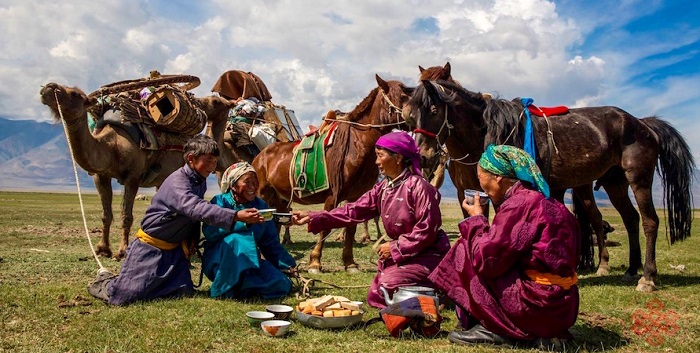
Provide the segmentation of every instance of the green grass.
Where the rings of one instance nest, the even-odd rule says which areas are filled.
[[[210,299],[207,291],[210,283],[206,278],[194,297],[134,304],[126,307],[110,307],[89,296],[85,287],[94,277],[98,267],[89,249],[82,221],[77,194],[20,193],[0,192],[0,352],[426,352],[433,351],[478,352],[517,351],[486,346],[464,347],[451,344],[444,335],[455,326],[454,311],[446,310],[442,336],[434,339],[422,339],[413,337],[391,338],[381,323],[367,328],[332,331],[309,328],[295,322],[288,337],[282,339],[266,337],[259,328],[249,327],[244,314],[250,310],[264,310],[265,304],[278,303],[294,305],[299,301],[292,296],[276,301],[235,301]],[[585,273],[580,276],[581,305],[579,319],[572,330],[577,339],[566,347],[569,352],[597,351],[602,352],[700,352],[700,256],[696,250],[700,244],[699,227],[696,221],[691,239],[670,247],[662,234],[657,246],[659,274],[658,291],[648,294],[635,292],[635,284],[622,281],[628,256],[626,235],[621,219],[614,210],[604,209],[604,216],[617,230],[608,236],[623,245],[610,248],[612,273],[604,278]],[[376,256],[369,245],[357,244],[354,255],[362,271],[352,275],[345,274],[340,258],[341,245],[330,236],[323,254],[324,274],[304,275],[341,286],[369,285],[374,275]],[[305,227],[294,227],[289,251],[301,262],[305,262],[317,236],[306,233]],[[337,288],[318,282],[311,289],[312,297],[327,294],[343,295],[354,300],[365,300],[366,288]],[[101,228],[99,198],[95,195],[84,195],[89,230]],[[443,207],[443,226],[454,238],[461,215],[458,205],[445,203]],[[134,232],[149,201],[137,201],[134,210],[135,219]],[[112,229],[113,252],[118,243],[119,215],[117,211]],[[117,273],[120,263],[114,260],[101,258],[104,266]],[[191,273],[197,281],[200,265],[196,259]],[[377,311],[370,308],[365,315],[365,320],[377,316]],[[685,273],[674,269],[670,265],[685,265]],[[91,232],[93,243],[99,241],[99,233]],[[118,195],[113,206],[118,210],[121,201]]]

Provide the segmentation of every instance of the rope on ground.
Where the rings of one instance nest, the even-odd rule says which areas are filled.
[[[54,92],[55,97],[57,105],[57,108],[59,113],[69,149],[73,166],[80,206],[85,232],[91,251],[98,265],[100,270],[105,269],[95,251],[90,237],[86,219],[84,205],[82,197],[81,192],[80,184],[78,176],[77,167],[74,156],[74,152],[71,143],[66,120],[64,118],[59,100],[56,92]]]
[[[307,278],[303,276],[297,271],[282,271],[296,284],[294,285],[300,289],[295,293],[296,300],[301,300],[310,297],[310,288],[315,287],[316,281],[334,288],[343,289],[366,288],[370,285],[361,285],[343,286],[339,285],[320,279],[311,278]]]

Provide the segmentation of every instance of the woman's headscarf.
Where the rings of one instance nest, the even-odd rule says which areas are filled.
[[[534,160],[528,153],[521,149],[513,146],[503,145],[497,145],[490,144],[482,155],[479,161],[479,166],[485,170],[494,174],[517,179],[531,184],[537,188],[546,198],[550,198],[550,189],[539,168]]]
[[[407,133],[403,131],[397,131],[386,134],[380,137],[376,143],[376,147],[380,147],[401,155],[404,157],[409,158],[412,164],[412,172],[417,175],[422,176],[422,173],[420,169],[420,153],[414,139]]]
[[[230,186],[234,185],[238,179],[248,172],[256,172],[254,168],[250,164],[246,162],[239,162],[234,164],[227,168],[222,177],[221,182],[220,188],[222,193],[228,192]]]

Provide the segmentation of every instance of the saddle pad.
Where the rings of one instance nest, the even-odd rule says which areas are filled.
[[[567,106],[544,107],[538,107],[534,105],[529,105],[528,107],[531,114],[541,117],[545,116],[549,117],[552,116],[568,114],[569,110]]]
[[[304,197],[327,190],[329,186],[326,166],[325,161],[325,148],[324,143],[328,134],[314,134],[304,138],[294,149],[292,160],[292,168],[291,172],[293,188],[296,192],[298,197]]]

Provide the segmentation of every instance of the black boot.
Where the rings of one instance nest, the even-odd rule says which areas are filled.
[[[486,344],[499,345],[514,346],[514,341],[508,338],[496,334],[488,330],[481,325],[479,323],[467,331],[460,330],[456,330],[449,333],[448,338],[451,342],[458,344],[465,344],[469,345],[478,344]]]

